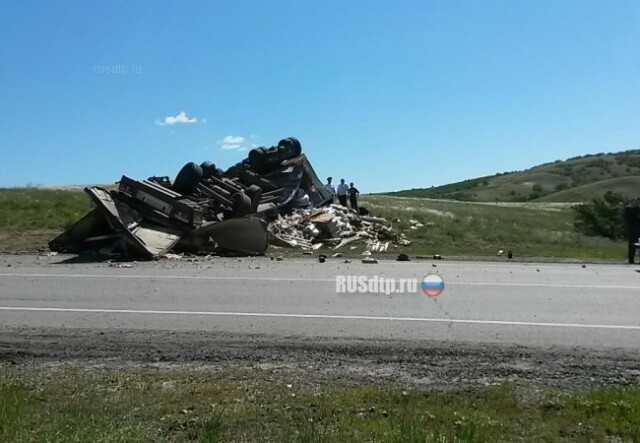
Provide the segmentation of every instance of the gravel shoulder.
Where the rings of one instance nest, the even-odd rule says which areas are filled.
[[[262,369],[305,384],[319,385],[330,384],[346,385],[392,383],[438,390],[459,389],[508,382],[530,382],[565,388],[584,388],[602,386],[636,384],[640,382],[640,355],[623,351],[588,351],[570,348],[541,349],[526,347],[419,341],[394,342],[339,339],[312,340],[307,338],[235,335],[204,332],[184,332],[117,330],[51,329],[18,329],[2,328],[0,332],[0,362],[4,365],[31,367],[54,365],[124,369],[143,367],[162,369],[188,368],[213,370]]]

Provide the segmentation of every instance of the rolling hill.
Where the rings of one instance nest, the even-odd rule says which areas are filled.
[[[602,195],[608,191],[617,192],[628,198],[640,196],[640,149],[615,153],[587,155],[540,165],[523,171],[499,173],[493,176],[481,177],[436,187],[422,188],[385,193],[385,194],[406,197],[418,197],[467,201],[492,202],[496,201],[507,202],[583,202]]]

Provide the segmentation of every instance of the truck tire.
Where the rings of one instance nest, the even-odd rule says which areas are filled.
[[[174,182],[173,189],[177,192],[184,195],[192,194],[203,177],[203,168],[195,163],[191,162],[185,165],[178,173]]]

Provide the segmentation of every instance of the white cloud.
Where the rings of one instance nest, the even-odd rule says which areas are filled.
[[[156,120],[156,124],[161,125],[187,124],[190,123],[197,123],[198,119],[194,117],[190,118],[185,114],[187,113],[183,111],[175,116],[168,116],[161,120]]]
[[[238,152],[247,151],[249,143],[247,138],[242,136],[227,135],[220,140],[216,141],[222,150],[237,150]]]
[[[222,140],[218,141],[219,144],[228,145],[239,145],[245,142],[245,137],[239,136],[227,135],[229,136],[225,136]]]

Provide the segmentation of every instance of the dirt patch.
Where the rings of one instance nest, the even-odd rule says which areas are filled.
[[[432,342],[369,341],[341,339],[312,339],[295,337],[245,336],[204,332],[181,332],[114,330],[46,329],[5,329],[0,330],[0,363],[29,366],[38,365],[65,365],[112,368],[151,367],[170,369],[177,366],[212,369],[242,369],[253,368],[272,371],[304,383],[337,383],[343,385],[390,382],[435,389],[453,389],[507,382],[535,382],[551,386],[577,388],[584,387],[635,384],[640,383],[640,355],[623,351],[589,351],[565,348],[541,349],[518,346],[505,346]]]
[[[0,253],[10,253],[31,254],[35,252],[49,251],[48,242],[62,231],[60,230],[48,230],[31,230],[23,232],[0,231]]]

